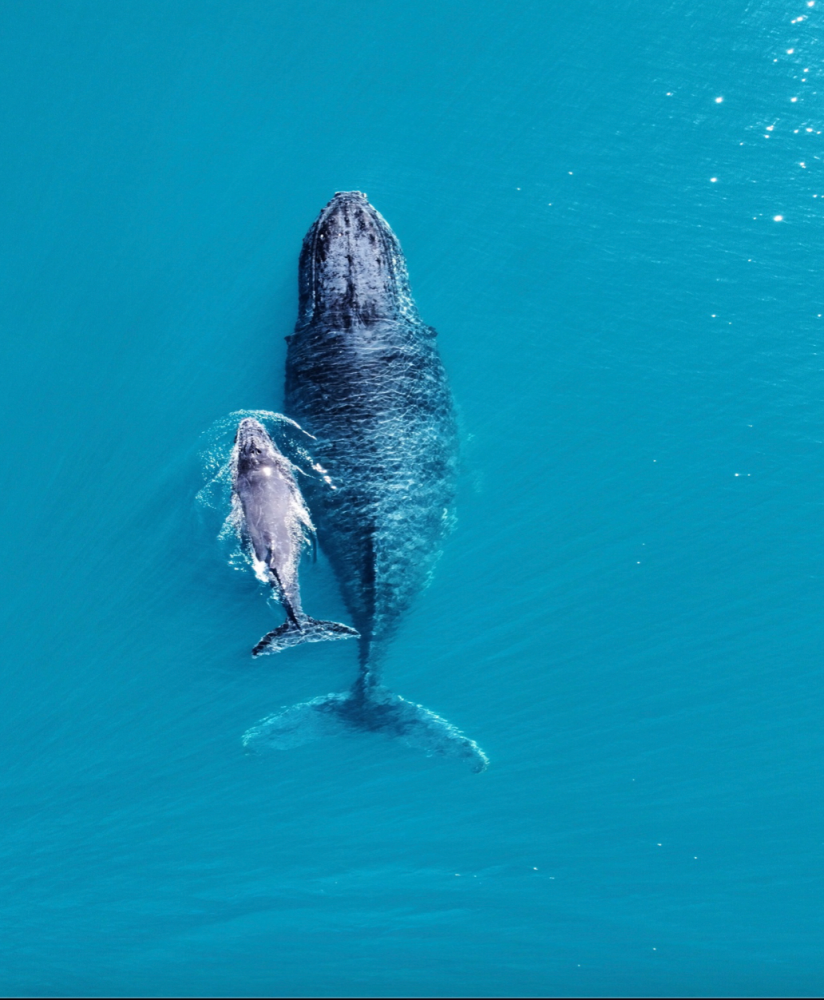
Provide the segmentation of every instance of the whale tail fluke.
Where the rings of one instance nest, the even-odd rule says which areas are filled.
[[[317,620],[304,616],[297,619],[288,621],[266,635],[256,644],[251,653],[256,657],[262,654],[276,653],[305,642],[315,642],[351,638],[360,636],[355,629],[337,622]]]
[[[473,772],[482,772],[488,765],[489,759],[479,746],[444,718],[377,685],[365,690],[357,685],[352,691],[321,696],[279,711],[267,717],[247,731],[241,739],[248,751],[260,751],[289,749],[317,739],[354,730],[367,730],[398,738],[411,747],[422,750],[429,756],[442,756],[456,758],[468,764]]]

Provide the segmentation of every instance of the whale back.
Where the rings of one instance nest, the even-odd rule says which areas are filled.
[[[361,194],[355,201],[339,194],[336,211],[326,208],[308,234],[301,259],[302,310],[287,355],[286,410],[318,439],[312,448],[335,489],[316,483],[307,485],[307,497],[318,531],[318,540],[336,572],[347,607],[361,636],[361,662],[373,670],[376,659],[418,593],[427,585],[451,521],[455,489],[456,435],[452,399],[431,328],[422,323],[410,297],[405,263],[398,239]],[[319,239],[330,216],[340,228]],[[385,233],[373,242],[369,233]]]

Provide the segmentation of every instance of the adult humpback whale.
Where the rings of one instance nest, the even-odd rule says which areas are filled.
[[[360,673],[350,692],[319,698],[270,717],[246,734],[245,744],[291,745],[343,723],[396,735],[429,751],[465,758],[475,770],[483,770],[488,760],[478,746],[439,716],[388,691],[379,682],[378,668],[387,644],[408,607],[428,581],[449,524],[455,489],[456,433],[451,395],[435,342],[435,331],[422,322],[411,296],[403,252],[391,228],[360,192],[339,192],[322,211],[304,239],[299,266],[299,315],[294,334],[287,339],[286,410],[317,438],[312,451],[337,488],[308,481],[306,493],[318,530],[318,539],[337,575],[347,607],[360,637]]]

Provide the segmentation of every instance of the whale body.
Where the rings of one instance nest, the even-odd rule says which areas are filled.
[[[300,643],[356,637],[357,631],[340,623],[313,619],[304,613],[301,602],[298,569],[303,549],[314,527],[294,475],[292,464],[278,449],[261,423],[254,418],[244,418],[240,423],[236,434],[232,469],[233,502],[238,509],[240,534],[247,547],[258,574],[269,582],[287,617],[287,621],[261,639],[252,650],[254,656],[267,652],[277,652]]]
[[[305,490],[321,546],[331,563],[353,622],[359,633],[359,676],[350,692],[315,699],[270,717],[246,735],[246,744],[286,746],[334,729],[337,723],[393,734],[430,752],[462,757],[476,770],[483,770],[488,760],[478,746],[441,717],[392,693],[380,684],[380,665],[388,644],[415,598],[427,584],[450,526],[455,490],[457,439],[452,397],[436,345],[436,332],[421,320],[411,295],[403,251],[389,225],[360,192],[340,192],[328,203],[306,235],[299,261],[299,314],[294,334],[288,338],[285,410],[316,438],[312,451],[335,488],[309,482]]]
[[[365,674],[375,674],[387,642],[415,597],[425,585],[446,533],[455,492],[456,434],[452,399],[432,328],[421,322],[410,294],[404,258],[395,234],[361,193],[338,193],[322,212],[304,240],[300,263],[300,315],[288,346],[285,409],[317,439],[312,449],[336,486],[335,491],[309,487],[306,494],[318,526],[318,538],[338,577],[346,605],[360,634],[360,659]]]

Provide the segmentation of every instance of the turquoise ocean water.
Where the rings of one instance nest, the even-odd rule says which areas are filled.
[[[6,0],[0,6],[0,408],[4,452],[0,824],[0,992],[15,994],[818,994],[824,988],[822,646],[824,588],[824,293],[821,282],[824,199],[824,2],[636,0],[605,4],[482,1]],[[482,745],[493,763],[481,776],[373,735],[342,736],[264,758],[243,755],[240,735],[270,711],[350,684],[356,650],[338,642],[251,661],[249,647],[278,622],[252,577],[229,569],[212,521],[198,506],[202,433],[231,410],[281,407],[286,336],[295,321],[297,256],[304,233],[335,190],[363,189],[401,238],[422,316],[435,327],[461,416],[462,464],[457,524],[432,583],[407,619],[385,665],[388,686],[446,716]],[[327,563],[303,567],[304,598],[315,616],[346,619]]]

